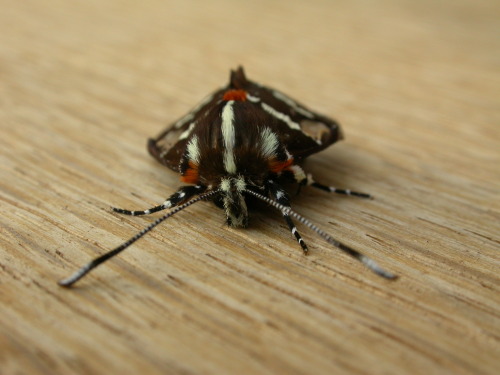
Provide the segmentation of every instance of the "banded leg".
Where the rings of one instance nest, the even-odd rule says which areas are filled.
[[[338,194],[353,196],[369,199],[373,198],[370,194],[359,192],[353,191],[349,189],[339,189],[334,187],[321,184],[313,181],[313,182],[309,184],[311,186],[319,189],[325,191]]]
[[[186,186],[182,187],[176,192],[166,199],[163,204],[149,208],[150,209],[134,211],[118,208],[112,207],[112,210],[115,212],[127,215],[135,216],[148,215],[169,208],[174,207],[186,201],[194,196],[202,193],[206,188],[202,186],[199,185],[195,186]]]
[[[308,185],[327,192],[339,194],[359,197],[364,198],[371,198],[373,197],[369,194],[353,191],[349,189],[340,189],[330,186],[325,185],[317,182],[313,179],[311,174],[306,175],[302,169],[298,166],[293,166],[293,170],[292,168],[291,171],[295,180],[299,185],[299,187],[304,185]]]
[[[268,186],[269,186],[269,190],[275,201],[285,207],[290,208],[290,204],[288,195],[283,188],[271,181]],[[287,212],[283,211],[282,210],[282,214],[284,218],[292,233],[301,247],[306,256],[308,252],[308,248],[297,229],[290,216]]]
[[[394,280],[398,278],[398,276],[380,267],[374,260],[354,249],[353,249],[338,241],[318,227],[306,218],[295,212],[289,207],[282,205],[270,198],[247,188],[245,191],[249,194],[261,200],[282,211],[287,213],[309,228],[331,244],[362,263],[372,271],[380,276],[390,280]]]

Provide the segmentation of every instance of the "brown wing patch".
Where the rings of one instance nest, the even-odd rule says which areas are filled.
[[[300,122],[300,126],[303,133],[312,138],[320,145],[329,142],[332,132],[332,127],[324,122],[306,119]],[[340,131],[335,140],[339,140],[344,137]]]

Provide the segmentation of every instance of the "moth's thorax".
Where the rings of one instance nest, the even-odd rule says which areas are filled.
[[[229,100],[220,102],[213,110],[208,112],[197,126],[189,138],[181,163],[180,171],[184,182],[201,184],[205,186],[218,185],[226,178],[238,176],[243,176],[246,182],[256,185],[261,185],[270,174],[279,173],[293,164],[293,159],[280,140],[278,135],[272,129],[269,117],[254,111],[251,103],[241,100]],[[227,97],[234,98],[243,95],[239,92],[230,92]]]

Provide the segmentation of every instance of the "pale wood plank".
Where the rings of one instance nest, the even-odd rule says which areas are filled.
[[[5,2],[0,15],[0,123],[1,265],[0,366],[2,374],[174,373],[185,374],[277,373],[284,374],[495,374],[499,366],[499,286],[500,172],[498,3],[493,1],[467,1],[299,2],[180,2],[62,1]],[[304,166],[323,182],[370,192],[377,198],[369,201],[332,196],[308,189],[293,201],[296,210],[401,276],[397,282],[383,281],[303,229],[312,254],[304,258],[278,214],[262,205],[253,215],[248,230],[227,229],[221,211],[204,202],[179,215],[68,291],[57,286],[56,281],[93,257],[119,244],[154,219],[122,217],[109,212],[109,205],[142,208],[160,202],[179,186],[178,176],[154,162],[145,151],[145,140],[179,117],[205,95],[226,82],[229,69],[244,64],[251,78],[277,87],[318,110],[338,118],[345,127],[346,141],[310,159]]]

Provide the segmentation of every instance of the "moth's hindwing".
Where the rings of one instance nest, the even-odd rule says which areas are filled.
[[[269,121],[265,126],[270,127],[277,135],[281,143],[297,162],[311,155],[324,149],[342,138],[342,132],[339,124],[334,120],[315,112],[293,99],[279,91],[248,80],[245,75],[243,68],[239,67],[236,71],[231,71],[229,84],[208,96],[190,112],[174,123],[154,139],[149,139],[148,148],[151,155],[162,164],[180,173],[180,167],[182,156],[185,152],[190,136],[196,132],[196,127],[204,125],[204,119],[208,113],[224,100],[224,95],[233,92],[245,92],[247,102],[253,103],[252,109],[262,117],[267,116]],[[237,126],[245,126],[245,124],[238,124]]]

